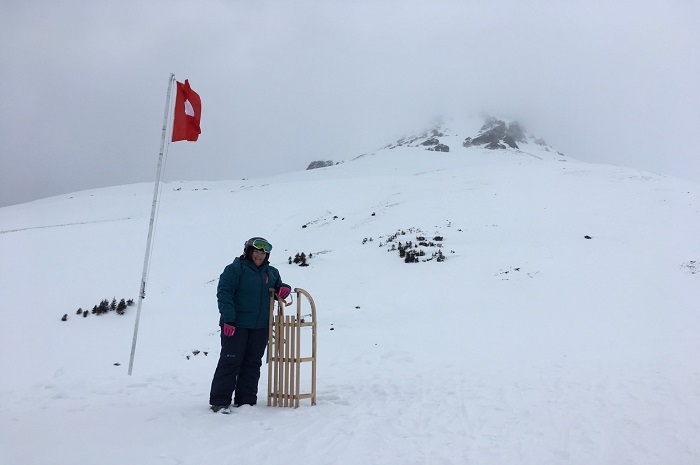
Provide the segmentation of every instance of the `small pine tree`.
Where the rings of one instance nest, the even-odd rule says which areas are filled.
[[[117,314],[122,315],[124,314],[127,307],[126,303],[124,299],[121,299],[119,303],[116,308],[116,310]]]
[[[78,308],[77,312],[76,310],[76,315],[79,315],[83,313],[83,312],[82,308]]]
[[[81,315],[85,318],[87,317],[89,312],[86,309],[84,312],[83,310],[83,315]]]
[[[61,319],[61,321],[67,321],[68,317],[67,313],[66,315],[65,313]]]
[[[97,314],[99,315],[107,313],[109,310],[109,302],[106,298],[100,302],[100,303],[98,307]]]
[[[109,308],[111,311],[115,311],[117,307],[117,302],[115,297],[114,297],[109,306]]]
[[[132,306],[134,304],[134,300],[132,299],[128,299],[127,302],[127,306]]]

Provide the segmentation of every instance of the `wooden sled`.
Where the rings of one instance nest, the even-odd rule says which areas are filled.
[[[300,399],[311,399],[311,406],[316,405],[316,342],[317,328],[315,304],[310,294],[302,289],[296,287],[293,291],[296,295],[296,314],[285,315],[285,307],[290,306],[293,302],[288,303],[274,294],[271,289],[268,355],[268,406],[299,408]],[[301,364],[311,362],[311,392],[301,393]],[[311,356],[302,356],[302,339],[311,346]],[[308,301],[310,308],[310,313],[302,315],[302,300]]]

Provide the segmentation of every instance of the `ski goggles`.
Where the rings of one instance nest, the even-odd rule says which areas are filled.
[[[272,249],[272,245],[270,243],[263,239],[255,239],[251,244],[251,246],[266,253],[270,253]]]

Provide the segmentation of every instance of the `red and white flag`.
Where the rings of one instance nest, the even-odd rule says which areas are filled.
[[[200,126],[201,112],[201,100],[198,94],[191,89],[188,80],[185,80],[184,84],[176,81],[177,86],[177,90],[174,113],[174,118],[172,136],[172,142],[184,140],[191,141],[197,141],[199,134],[201,134]]]

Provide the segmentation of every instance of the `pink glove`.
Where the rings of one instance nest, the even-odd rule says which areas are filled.
[[[234,335],[236,329],[235,326],[225,323],[224,322],[222,330],[224,336],[230,337]]]
[[[281,286],[278,292],[279,297],[283,300],[287,298],[290,294],[292,289],[288,286],[284,285],[282,286]]]

